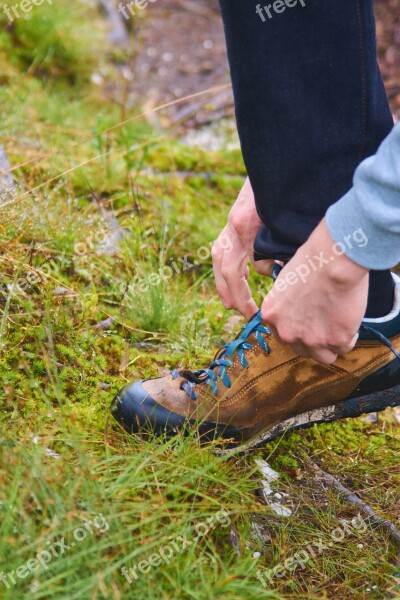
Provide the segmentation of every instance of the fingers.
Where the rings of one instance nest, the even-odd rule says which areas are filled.
[[[286,342],[280,337],[278,332],[275,327],[268,324],[273,334],[277,341],[283,345],[289,345],[294,352],[299,356],[307,359],[311,359],[315,360],[320,363],[328,365],[334,363],[338,357],[338,354],[331,350],[326,348],[319,348],[306,346],[302,341],[297,341],[290,343]]]
[[[318,344],[312,341],[306,342],[299,338],[297,339],[287,338],[284,334],[280,335],[278,329],[268,321],[268,326],[279,343],[283,345],[289,345],[296,354],[304,358],[312,359],[323,364],[328,365],[334,363],[338,357],[345,354],[353,349],[358,340],[359,334],[357,333],[350,342],[344,342],[340,345],[336,345],[328,344],[324,345]]]
[[[354,348],[358,341],[359,337],[359,332],[357,332],[353,338],[350,344],[351,346],[350,350]]]
[[[212,250],[212,255],[214,272],[217,290],[226,309],[237,308],[247,319],[252,316],[259,310],[252,296],[247,280],[249,276],[248,262],[249,258],[246,250],[239,237],[234,230],[228,229],[229,225],[223,231],[215,243]],[[226,248],[226,244],[222,245],[218,242],[222,235],[224,239],[229,235],[230,245],[229,249]]]
[[[333,364],[338,358],[338,354],[326,348],[310,348],[306,347],[302,342],[291,344],[291,347],[295,353],[304,358],[312,359],[320,363],[327,365]]]
[[[213,248],[212,252],[213,268],[217,291],[225,308],[227,309],[231,309],[235,308],[235,304],[226,282],[222,274],[222,266],[223,258],[224,254]]]
[[[251,291],[246,278],[245,274],[241,275],[236,271],[235,267],[230,265],[225,268],[223,264],[222,269],[222,274],[227,288],[233,300],[235,306],[247,319],[254,315],[258,310],[257,305],[252,297]]]

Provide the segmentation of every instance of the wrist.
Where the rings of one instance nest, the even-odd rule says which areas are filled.
[[[247,179],[241,190],[237,199],[231,209],[228,216],[228,223],[238,230],[243,231],[243,230],[248,231],[258,230],[262,223],[256,208],[254,194],[249,179]]]
[[[323,219],[311,236],[309,240],[311,249],[307,249],[309,254],[316,257],[320,257],[320,264],[323,260],[320,276],[330,285],[339,289],[346,289],[354,287],[368,275],[369,270],[359,265],[346,256],[344,244],[335,242],[330,233],[326,225],[325,219]]]

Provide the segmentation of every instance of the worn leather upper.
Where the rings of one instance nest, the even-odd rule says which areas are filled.
[[[155,402],[171,412],[186,418],[233,426],[240,430],[244,439],[248,439],[291,417],[303,412],[332,405],[349,397],[363,379],[393,359],[391,351],[379,341],[359,341],[352,351],[340,357],[331,365],[323,365],[313,360],[300,357],[293,352],[289,346],[282,346],[272,335],[263,334],[271,352],[266,354],[252,333],[247,341],[254,346],[245,352],[249,367],[244,369],[237,355],[232,358],[233,365],[227,370],[232,387],[226,387],[221,380],[217,380],[217,394],[213,393],[206,383],[197,384],[195,389],[198,400],[192,400],[181,386],[188,381],[185,371],[181,371],[181,377],[175,378],[171,375],[142,382],[143,389]],[[394,347],[400,351],[400,335],[390,340]]]

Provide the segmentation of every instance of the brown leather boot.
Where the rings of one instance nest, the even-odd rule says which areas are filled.
[[[150,430],[157,434],[173,434],[196,427],[200,435],[208,438],[220,438],[236,444],[244,444],[244,449],[261,445],[286,431],[346,417],[356,417],[363,413],[380,411],[387,407],[400,405],[400,329],[400,314],[388,322],[363,324],[360,330],[360,339],[354,349],[331,365],[324,365],[298,356],[288,347],[278,343],[258,313],[242,330],[238,337],[219,351],[208,369],[196,371],[179,370],[160,378],[135,382],[121,390],[112,403],[112,414],[129,433]]]

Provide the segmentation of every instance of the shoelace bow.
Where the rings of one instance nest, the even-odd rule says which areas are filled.
[[[172,371],[172,376],[175,380],[184,377],[188,380],[182,383],[181,387],[191,399],[195,401],[198,399],[194,388],[200,383],[206,383],[211,389],[215,396],[218,392],[217,383],[220,379],[227,388],[231,388],[231,382],[227,371],[233,364],[235,351],[243,368],[248,368],[248,362],[245,355],[245,351],[252,349],[254,345],[247,342],[248,338],[252,333],[259,344],[266,354],[270,353],[269,347],[262,334],[270,335],[271,331],[266,327],[261,324],[262,319],[260,311],[256,316],[247,324],[242,329],[242,333],[233,341],[227,344],[222,348],[218,357],[210,364],[208,369],[204,369],[192,372],[190,371]],[[218,368],[219,372],[214,371]]]

